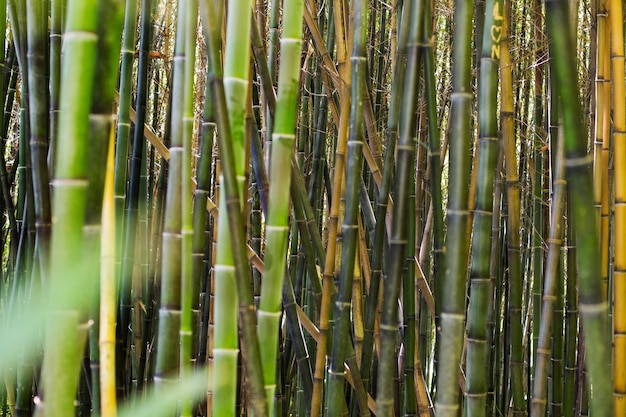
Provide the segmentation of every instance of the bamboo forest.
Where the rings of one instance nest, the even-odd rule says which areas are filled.
[[[0,392],[0,416],[23,417],[291,417],[524,417],[626,417],[626,92],[624,2],[619,0],[0,0]]]

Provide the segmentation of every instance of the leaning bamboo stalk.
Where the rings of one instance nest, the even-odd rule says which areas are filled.
[[[46,415],[53,417],[74,414],[74,401],[86,333],[86,329],[79,331],[78,327],[79,317],[86,314],[85,308],[90,300],[77,299],[79,295],[64,293],[69,281],[77,283],[81,276],[81,265],[76,259],[82,259],[83,227],[85,212],[87,182],[86,177],[87,171],[88,123],[89,107],[83,104],[91,102],[96,58],[96,42],[97,4],[96,0],[80,1],[71,0],[68,4],[68,9],[61,82],[58,154],[64,155],[64,163],[56,166],[53,187],[55,195],[53,210],[54,218],[51,244],[51,270],[49,286],[50,299],[54,300],[46,332],[45,356],[43,368],[43,387],[46,393]]]
[[[547,0],[545,4],[548,33],[550,40],[551,67],[556,73],[557,87],[561,96],[566,159],[565,161],[567,182],[577,185],[571,189],[567,203],[572,204],[574,230],[578,257],[579,287],[579,309],[584,328],[587,372],[593,391],[590,401],[592,413],[596,416],[612,416],[614,404],[611,396],[610,343],[608,338],[607,301],[603,294],[600,278],[598,236],[594,229],[590,234],[589,227],[595,228],[595,222],[589,223],[594,214],[593,201],[588,198],[593,192],[593,185],[591,176],[593,159],[587,152],[587,141],[582,122],[576,70],[576,55],[567,20],[562,19],[567,7],[565,1]],[[615,143],[625,135],[616,125]],[[615,94],[620,97],[624,96],[623,90],[616,89]],[[623,72],[623,53],[620,64]],[[626,166],[626,162],[622,161],[621,165]],[[615,39],[622,41],[620,36]],[[617,167],[620,161],[616,160]]]
[[[561,277],[559,273],[559,265],[561,257],[561,249],[563,237],[565,204],[566,183],[564,179],[564,173],[562,144],[563,138],[559,138],[556,159],[557,165],[554,169],[553,192],[549,236],[547,240],[548,252],[545,268],[545,276],[541,312],[541,318],[540,333],[537,348],[532,403],[532,417],[539,417],[545,415],[547,404],[548,379],[550,366],[552,347],[552,329],[555,313],[556,291],[558,286],[557,281]]]
[[[544,161],[543,147],[544,137],[543,129],[544,121],[543,87],[544,71],[541,65],[537,65],[534,70],[534,117],[534,121],[533,162],[534,170],[531,174],[533,189],[533,204],[532,213],[534,230],[532,236],[533,242],[532,265],[533,305],[532,353],[536,350],[538,343],[541,312],[541,298],[543,275],[543,240],[544,210],[542,202],[543,193]],[[541,7],[539,0],[534,0],[535,26],[534,33],[537,49],[535,54],[537,60],[545,53],[544,41],[543,37]],[[531,365],[531,376],[529,387],[533,385],[534,371],[534,361]],[[537,354],[533,354],[533,362]]]

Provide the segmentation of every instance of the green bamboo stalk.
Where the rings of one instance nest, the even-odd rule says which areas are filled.
[[[285,270],[289,215],[289,191],[291,180],[291,159],[295,139],[296,121],[296,105],[300,72],[300,55],[302,47],[302,28],[303,0],[293,0],[284,4],[283,15],[283,25],[281,43],[281,64],[278,79],[279,87],[272,139],[272,150],[270,166],[270,186],[268,204],[268,215],[266,227],[266,268],[261,293],[258,315],[259,324],[258,329],[263,364],[271,364],[264,367],[264,380],[271,415],[275,383],[275,363],[277,351],[278,331],[282,282]]]
[[[68,295],[65,291],[69,282],[77,283],[82,277],[81,263],[76,259],[82,259],[83,240],[82,229],[85,217],[88,132],[89,107],[82,103],[90,103],[95,70],[97,41],[96,29],[97,19],[97,4],[96,0],[78,1],[68,1],[68,9],[61,80],[59,134],[57,145],[57,154],[64,155],[64,163],[56,166],[53,184],[55,196],[53,209],[54,219],[51,241],[51,269],[49,287],[50,298],[54,301],[47,325],[44,363],[42,372],[46,416],[66,416],[74,413],[74,401],[86,331],[78,332],[79,317],[88,313],[89,299],[81,299],[79,294]]]
[[[392,85],[391,98],[385,134],[387,144],[386,148],[382,181],[379,190],[376,203],[376,223],[372,245],[371,275],[368,296],[366,305],[364,325],[364,335],[362,355],[361,377],[366,388],[370,389],[370,377],[373,352],[374,326],[376,317],[378,313],[378,303],[383,256],[385,252],[385,227],[393,169],[394,152],[398,134],[398,121],[400,113],[401,95],[401,89],[403,85],[406,61],[406,51],[411,21],[410,19],[403,19],[401,26],[401,33],[397,45],[398,50],[394,68],[394,77],[395,81]],[[411,15],[412,2],[406,2],[404,12],[407,17]]]
[[[431,185],[431,200],[433,223],[433,288],[435,299],[435,323],[439,323],[439,314],[441,307],[441,296],[443,292],[439,287],[443,281],[444,227],[443,219],[441,179],[442,171],[442,155],[438,116],[437,96],[435,80],[434,46],[432,40],[433,36],[432,19],[432,4],[426,6],[424,30],[422,36],[424,59],[425,85],[428,122],[429,150],[429,173]]]
[[[179,19],[184,19],[184,30],[181,34],[185,42],[184,49],[185,58],[183,94],[184,104],[182,118],[182,175],[181,232],[182,236],[181,283],[181,307],[182,313],[180,327],[180,379],[184,382],[190,378],[191,367],[195,363],[194,338],[195,334],[193,322],[197,323],[199,294],[199,282],[194,281],[192,274],[192,249],[194,232],[193,227],[192,204],[192,159],[194,112],[194,87],[196,36],[197,31],[198,9],[197,0],[189,0],[185,10],[186,14],[180,15]],[[193,401],[189,399],[181,403],[180,416],[192,416]]]
[[[595,229],[595,222],[589,223],[588,219],[593,218],[593,201],[589,197],[593,192],[591,173],[592,160],[587,152],[587,144],[585,130],[582,125],[581,108],[578,93],[574,47],[567,20],[562,18],[568,8],[565,1],[545,1],[548,34],[550,41],[551,67],[556,73],[557,87],[561,97],[565,146],[565,155],[566,177],[568,182],[576,185],[569,196],[569,202],[572,206],[574,231],[578,257],[579,287],[579,308],[585,332],[586,363],[589,381],[593,388],[593,394],[590,400],[591,412],[596,416],[613,416],[613,402],[611,397],[610,346],[608,338],[607,303],[602,291],[600,276],[600,266],[596,261],[599,257],[598,235]],[[590,226],[592,231],[588,234]]]
[[[231,250],[232,243],[229,228],[228,216],[221,216],[218,220],[218,246],[215,267],[215,302],[214,306],[215,322],[213,347],[214,357],[213,397],[220,400],[213,402],[213,414],[219,417],[231,415],[235,412],[237,377],[236,371],[238,351],[237,328],[237,308],[238,304],[234,266],[234,255]],[[245,181],[244,172],[244,130],[245,107],[249,74],[250,22],[252,6],[251,1],[236,1],[230,3],[227,24],[224,78],[229,116],[229,128],[233,139],[234,172],[237,177],[237,188],[242,194]],[[226,209],[226,193],[221,191],[219,206]],[[221,26],[221,20],[213,20],[214,28],[208,28],[209,37],[214,34],[211,31]],[[217,75],[222,68],[213,67]],[[227,127],[217,125],[220,131]],[[221,12],[215,16],[221,18]]]
[[[93,298],[91,317],[93,322],[90,328],[90,343],[89,348],[91,367],[91,397],[93,410],[100,412],[100,375],[98,342],[99,338],[99,316],[100,304],[98,295],[100,267],[100,250],[102,209],[107,151],[112,133],[114,117],[112,110],[117,79],[117,72],[119,57],[119,36],[122,31],[122,1],[99,1],[98,6],[98,14],[101,18],[98,23],[98,49],[94,84],[99,86],[99,93],[94,95],[92,100],[90,120],[90,143],[87,163],[90,168],[87,178],[89,182],[84,231],[85,257],[88,270],[85,270],[86,284],[93,286],[82,295]],[[84,317],[85,325],[89,317]]]
[[[42,276],[47,278],[48,268],[50,230],[51,224],[49,175],[47,163],[48,143],[48,87],[46,69],[46,47],[47,11],[44,11],[42,1],[28,0],[26,4],[28,34],[27,38],[28,48],[29,105],[30,135],[29,141],[31,162],[33,168],[32,176],[35,206],[38,255]]]
[[[469,148],[471,140],[471,103],[473,97],[471,91],[471,52],[473,1],[456,1],[453,58],[453,90],[451,99],[450,120],[451,127],[450,140],[449,197],[446,217],[447,231],[444,256],[446,268],[441,301],[441,338],[439,346],[439,361],[437,371],[437,396],[435,400],[436,413],[440,416],[455,416],[459,409],[459,398],[458,377],[462,346],[464,313],[465,283],[469,248],[467,234],[469,223],[468,198],[469,193],[468,184],[470,165],[470,157]]]
[[[398,329],[398,297],[400,293],[403,264],[406,260],[407,240],[415,236],[407,236],[407,213],[409,188],[413,182],[415,167],[415,151],[416,115],[415,111],[418,93],[418,74],[420,54],[417,42],[423,27],[424,3],[412,7],[410,17],[411,24],[408,38],[406,72],[407,76],[404,81],[404,89],[400,113],[397,161],[394,177],[397,185],[394,202],[392,226],[389,236],[389,252],[388,275],[384,283],[383,304],[380,321],[380,358],[377,387],[377,413],[382,416],[392,416],[397,405],[394,398],[393,381],[397,376],[396,351],[396,336]]]
[[[49,82],[50,90],[49,103],[50,107],[49,112],[49,139],[48,162],[49,170],[53,172],[54,168],[56,141],[58,130],[59,97],[60,89],[60,73],[62,38],[62,28],[63,12],[65,8],[66,0],[52,0],[50,10],[50,28],[49,51]]]
[[[468,315],[466,374],[466,412],[468,417],[486,415],[487,379],[487,363],[488,358],[487,343],[487,319],[492,313],[493,303],[490,277],[491,243],[491,228],[493,212],[493,194],[497,157],[499,150],[497,103],[499,52],[499,45],[502,21],[502,2],[497,0],[488,0],[485,9],[485,28],[482,43],[482,53],[480,67],[479,94],[479,123],[480,135],[478,145],[478,164],[476,202],[473,218],[472,257],[470,275],[470,297]]]
[[[208,332],[209,295],[207,277],[208,268],[205,262],[205,249],[208,242],[210,242],[211,219],[207,217],[206,202],[211,193],[211,189],[214,136],[216,131],[215,118],[215,113],[210,92],[210,86],[206,82],[203,116],[199,136],[199,157],[196,170],[196,189],[193,204],[193,226],[194,232],[192,246],[192,276],[198,286],[201,314],[197,361],[199,365],[205,363]],[[260,247],[255,247],[253,238],[252,248],[260,254]],[[210,73],[210,62],[207,62],[207,73]]]
[[[232,238],[230,245],[231,250],[229,256],[233,256],[234,265],[226,269],[234,270],[237,287],[236,292],[239,297],[238,308],[241,321],[241,336],[245,366],[250,396],[250,401],[254,414],[262,417],[267,415],[267,401],[263,386],[263,373],[255,322],[253,298],[250,287],[249,268],[245,253],[244,223],[242,219],[237,176],[234,168],[236,167],[230,129],[230,123],[228,115],[218,45],[220,40],[216,18],[221,16],[221,4],[210,6],[208,1],[202,1],[201,6],[202,18],[209,37],[207,44],[208,54],[213,72],[208,79],[214,99],[220,133],[218,137],[218,147],[223,165],[223,180],[224,189],[221,198],[228,216],[221,216],[228,220],[228,230],[222,230],[220,236],[228,236]],[[219,374],[220,370],[214,362],[214,375],[219,375],[223,379],[215,379],[213,389],[215,398],[217,392],[226,393],[236,390],[236,386],[231,386],[228,381],[223,381],[224,374]],[[219,404],[213,403],[213,412],[219,411],[224,414],[232,415],[234,402],[224,404],[220,398]],[[230,292],[230,303],[235,292]],[[214,355],[221,353],[214,348]],[[234,378],[232,385],[236,385],[236,378]],[[221,258],[216,262],[219,266]],[[218,307],[216,304],[216,317]]]
[[[123,235],[124,213],[128,165],[128,160],[130,129],[130,119],[132,76],[133,65],[135,53],[135,41],[137,9],[137,0],[130,0],[126,2],[125,9],[123,41],[121,53],[121,59],[119,107],[117,126],[116,151],[115,197],[116,203],[116,214],[118,221],[116,236],[120,239]],[[118,245],[118,262],[121,266],[122,245]]]
[[[0,142],[2,150],[6,148],[7,137],[11,112],[14,98],[15,86],[17,75],[13,73],[12,67],[15,62],[15,47],[11,43],[5,58],[5,50],[4,46],[6,42],[5,37],[7,14],[7,5],[5,0],[0,5],[0,40],[0,82],[1,90],[0,101],[4,114],[0,116]],[[2,192],[2,197],[3,209],[6,211],[8,220],[8,234],[7,238],[10,240],[8,251],[8,258],[6,276],[13,275],[17,254],[18,240],[18,227],[16,219],[15,205],[11,193],[11,186],[8,175],[5,156],[3,152],[0,156],[0,184]],[[3,244],[3,250],[7,247]]]
[[[577,284],[578,278],[576,252],[576,248],[574,244],[574,227],[570,220],[567,231],[567,245],[568,249],[566,295],[565,334],[564,371],[563,392],[563,415],[566,417],[574,417],[576,393],[576,381],[577,359],[576,354],[577,346],[578,324],[578,301]],[[573,219],[571,207],[567,207],[567,219]]]
[[[563,344],[564,320],[564,288],[566,279],[566,264],[568,255],[566,250],[561,252],[560,261],[555,291],[553,327],[551,367],[551,381],[552,385],[551,394],[551,413],[555,416],[562,416],[563,404],[563,382],[564,378],[563,367],[563,356],[564,348]]]
[[[280,13],[282,0],[272,0],[268,5],[270,13],[268,40],[268,56],[269,72],[272,87],[276,83],[277,77],[277,72],[278,53],[280,48],[279,39],[280,29],[279,31]],[[270,162],[272,150],[273,123],[273,117],[270,109],[266,108],[266,138],[265,143],[266,159],[268,163]],[[265,82],[264,86],[268,86]]]
[[[487,339],[486,343],[488,348],[487,375],[487,415],[492,415],[497,401],[496,395],[499,388],[498,376],[499,372],[498,352],[499,352],[497,343],[499,338],[499,322],[496,323],[500,304],[499,292],[500,284],[497,277],[501,276],[499,269],[501,264],[501,252],[500,248],[501,226],[501,203],[503,199],[502,190],[502,175],[503,153],[500,148],[495,168],[496,175],[494,187],[494,201],[491,231],[491,241],[490,268],[489,272],[491,293],[490,296],[494,308],[489,310],[490,315],[487,318]]]
[[[180,365],[180,350],[182,275],[182,200],[188,198],[189,194],[183,196],[184,136],[183,118],[186,106],[186,48],[187,8],[192,6],[189,1],[182,1],[178,4],[176,33],[173,69],[171,112],[171,135],[170,156],[168,167],[167,191],[164,212],[164,224],[162,236],[161,292],[159,314],[156,365],[155,370],[155,388],[163,393],[178,385]]]
[[[416,341],[415,333],[416,323],[416,311],[415,307],[416,299],[415,267],[416,237],[417,220],[415,215],[416,209],[416,187],[414,176],[409,185],[408,202],[407,211],[409,215],[407,219],[407,234],[406,257],[402,274],[402,291],[403,331],[402,338],[404,351],[403,372],[401,379],[402,399],[402,411],[404,415],[411,416],[416,415],[418,407],[417,401],[416,374],[417,370],[415,365]]]

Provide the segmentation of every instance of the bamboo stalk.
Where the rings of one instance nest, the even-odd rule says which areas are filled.
[[[491,252],[491,228],[493,213],[493,192],[497,159],[499,149],[497,108],[498,72],[500,47],[499,42],[502,29],[502,1],[488,0],[485,9],[485,27],[480,68],[479,93],[479,125],[480,133],[478,155],[476,202],[473,219],[472,257],[470,275],[470,298],[468,310],[467,359],[466,370],[466,411],[468,416],[485,415],[487,394],[487,319],[492,313],[493,304],[491,283],[489,275]]]
[[[342,242],[339,286],[333,316],[335,322],[332,339],[332,349],[330,359],[327,404],[327,411],[330,416],[338,416],[343,413],[344,401],[344,362],[349,353],[350,337],[350,315],[354,275],[358,229],[359,193],[363,160],[363,151],[364,122],[363,105],[366,73],[367,69],[366,46],[367,11],[365,2],[357,1],[353,3],[353,48],[352,52],[350,127],[347,145],[348,149],[346,184],[346,204],[342,229]],[[361,411],[367,413],[367,408]]]
[[[531,417],[544,416],[546,412],[547,402],[548,380],[552,349],[552,327],[555,320],[555,304],[558,296],[556,293],[560,276],[559,271],[564,224],[565,198],[567,184],[564,179],[563,153],[562,136],[557,147],[555,174],[553,182],[553,192],[550,223],[550,230],[548,240],[548,253],[546,261],[544,287],[542,300],[540,333],[537,348],[532,404]]]
[[[596,232],[588,233],[590,225],[587,220],[593,216],[593,203],[589,198],[593,191],[591,172],[592,159],[587,152],[586,137],[582,128],[580,102],[578,96],[574,48],[567,21],[560,18],[566,10],[566,4],[561,1],[546,1],[546,15],[548,26],[548,34],[550,39],[551,66],[556,73],[557,86],[561,95],[566,158],[565,163],[567,181],[577,185],[570,194],[569,202],[573,207],[573,221],[577,247],[579,274],[579,308],[584,328],[587,371],[593,390],[590,405],[595,416],[612,416],[614,404],[611,397],[609,361],[610,355],[609,349],[607,316],[608,306],[602,291],[599,266],[596,261],[599,255],[597,242],[598,236]]]
[[[626,153],[626,108],[622,98],[626,96],[626,90],[624,78],[624,39],[622,2],[611,0],[609,6],[612,84],[613,88],[613,120],[612,139],[614,148],[615,166],[614,186],[615,190],[615,216],[614,220],[615,234],[613,282],[613,339],[614,343],[613,358],[613,364],[615,371],[613,386],[614,411],[617,415],[626,413],[626,363],[624,359],[626,355],[626,302],[622,295],[626,289],[626,243],[623,239],[626,229],[626,178],[624,153]]]
[[[79,331],[78,324],[81,316],[87,316],[86,308],[91,300],[79,300],[77,293],[69,296],[65,292],[67,281],[76,283],[82,275],[80,262],[76,259],[82,259],[83,240],[82,229],[84,223],[87,182],[87,140],[89,107],[82,104],[91,100],[96,58],[96,46],[97,3],[93,1],[69,1],[61,80],[58,154],[64,155],[64,164],[57,164],[53,184],[55,198],[53,207],[54,219],[51,241],[51,269],[49,286],[51,299],[55,300],[49,318],[46,334],[45,357],[43,367],[43,387],[46,393],[46,415],[54,417],[73,414],[75,393],[87,329]]]
[[[106,174],[102,212],[102,221],[100,275],[100,321],[99,338],[100,360],[100,396],[102,405],[100,411],[102,417],[117,417],[115,364],[115,342],[116,296],[115,264],[116,254],[115,246],[116,242],[115,232],[116,228],[114,192],[114,136],[111,134],[107,158]]]
[[[296,123],[296,104],[300,74],[300,56],[302,45],[302,30],[303,0],[292,0],[284,4],[283,15],[283,26],[281,42],[281,64],[278,77],[278,94],[272,139],[272,150],[270,166],[270,185],[268,203],[268,214],[266,228],[266,269],[261,290],[261,296],[258,314],[258,334],[260,341],[264,378],[270,414],[272,413],[274,393],[276,383],[274,366],[278,347],[278,329],[280,317],[280,303],[282,284],[285,271],[289,216],[289,191],[291,180],[291,161],[295,139]]]
[[[458,375],[462,349],[465,289],[465,280],[468,258],[469,243],[467,237],[469,215],[468,206],[469,191],[467,182],[470,168],[469,148],[471,139],[470,128],[472,94],[470,84],[471,80],[470,49],[472,26],[473,5],[471,1],[455,1],[455,22],[453,58],[453,91],[451,99],[450,120],[451,127],[450,138],[450,171],[448,207],[446,221],[448,226],[446,238],[444,259],[447,266],[443,285],[446,290],[442,293],[441,325],[441,339],[439,347],[439,361],[437,371],[437,394],[435,405],[437,414],[443,416],[456,416],[460,407],[459,402]]]
[[[520,189],[518,167],[516,152],[516,141],[514,121],[512,66],[510,57],[511,15],[511,2],[505,0],[503,14],[502,37],[500,52],[500,66],[502,90],[501,95],[501,122],[504,147],[504,158],[507,186],[507,231],[506,235],[509,270],[509,282],[508,309],[510,324],[510,335],[511,341],[510,348],[511,393],[513,397],[513,407],[515,415],[523,415],[526,407],[525,403],[523,383],[522,316],[522,284],[520,250],[521,241],[520,232]]]

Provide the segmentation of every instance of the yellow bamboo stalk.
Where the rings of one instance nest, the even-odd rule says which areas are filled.
[[[624,46],[622,0],[611,0],[609,13],[611,33],[611,61],[613,89],[613,137],[615,164],[615,243],[613,287],[614,301],[613,327],[614,347],[613,357],[614,381],[614,405],[615,415],[626,415],[626,119],[624,69]]]
[[[595,142],[594,153],[598,153],[596,148],[600,147],[600,155],[594,154],[596,161],[594,165],[594,183],[598,190],[594,189],[594,194],[600,194],[596,198],[597,205],[599,196],[599,210],[601,257],[601,277],[603,284],[604,294],[608,295],[609,241],[609,182],[608,173],[610,132],[611,89],[610,80],[610,56],[609,52],[610,32],[610,23],[607,18],[607,0],[602,0],[598,6],[597,25],[597,59],[596,98]]]
[[[601,206],[601,242],[601,276],[604,286],[604,292],[608,298],[608,290],[609,282],[608,278],[609,272],[609,216],[610,212],[609,201],[609,158],[611,111],[610,55],[608,50],[608,46],[610,41],[610,22],[607,21],[605,30],[604,39],[605,49],[604,58],[605,78],[603,87],[604,91],[603,99],[604,103],[602,134],[603,141],[602,146],[602,160],[604,177],[602,183]],[[603,0],[604,8],[606,11],[606,0]]]
[[[605,58],[606,47],[605,42],[606,24],[605,1],[602,1],[598,9],[597,20],[597,33],[596,41],[597,45],[596,52],[596,71],[595,90],[596,96],[595,105],[596,119],[595,117],[594,136],[594,200],[596,207],[598,226],[601,226],[602,182],[607,179],[604,174],[602,159],[604,110]]]
[[[114,174],[115,170],[114,161],[114,125],[112,123],[106,168],[102,214],[101,254],[100,277],[100,329],[99,333],[100,367],[101,417],[113,417],[117,416],[116,393],[115,357],[116,333],[116,320],[117,310],[116,306],[115,247],[116,238],[115,233],[116,224],[115,217],[114,188]]]
[[[346,64],[346,52],[347,48],[345,34],[345,0],[334,0],[334,12],[337,52],[337,66],[341,81],[339,90],[340,98],[340,106],[337,145],[335,156],[335,162],[332,193],[332,201],[328,221],[328,240],[326,256],[323,272],[323,288],[319,327],[319,337],[316,354],[313,381],[313,389],[311,409],[311,416],[318,416],[321,410],[324,375],[325,370],[331,298],[334,287],[334,281],[335,261],[337,253],[337,245],[336,241],[339,217],[341,194],[344,172],[345,156],[347,145],[349,123],[351,66]]]

